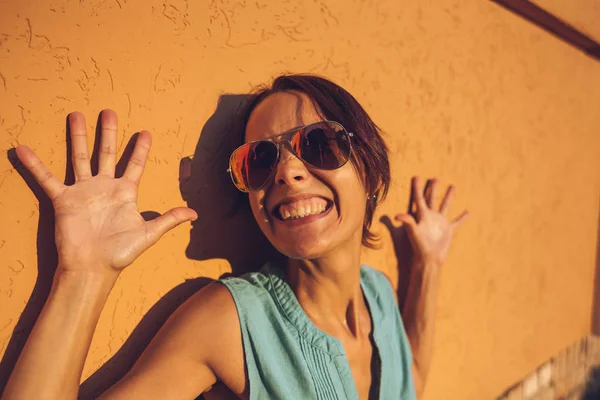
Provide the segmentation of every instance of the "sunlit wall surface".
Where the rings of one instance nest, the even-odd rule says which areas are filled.
[[[162,211],[187,202],[196,207],[201,219],[191,232],[189,224],[173,230],[122,274],[101,316],[84,370],[84,380],[111,358],[133,332],[135,336],[122,360],[147,338],[136,327],[146,315],[146,331],[200,284],[196,277],[216,278],[228,271],[254,267],[264,256],[248,215],[241,211],[232,219],[213,209],[234,196],[223,164],[205,161],[224,146],[228,113],[213,115],[219,108],[232,109],[241,96],[219,96],[243,94],[281,72],[310,72],[330,77],[354,94],[385,132],[391,153],[394,184],[373,225],[381,235],[381,249],[365,252],[364,261],[395,276],[394,254],[389,235],[378,217],[402,211],[407,205],[410,176],[437,177],[458,187],[452,212],[468,208],[472,214],[457,234],[442,277],[433,363],[424,399],[490,399],[590,329],[600,187],[600,64],[491,2],[448,0],[432,2],[334,0],[280,1],[92,0],[0,1],[0,6],[0,145],[4,153],[18,143],[28,144],[61,179],[65,168],[65,116],[74,109],[86,113],[91,136],[99,110],[110,107],[119,112],[121,151],[132,133],[145,128],[153,133],[153,147],[140,190],[140,210]],[[4,353],[2,383],[49,287],[53,259],[47,208],[39,207],[35,196],[4,155],[0,160],[0,354]],[[179,180],[181,159],[197,166],[191,178]],[[570,2],[560,5],[572,15],[586,12]],[[163,297],[180,284],[188,285],[168,298]]]

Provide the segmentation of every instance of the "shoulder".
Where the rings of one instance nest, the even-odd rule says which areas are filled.
[[[228,288],[219,282],[212,282],[187,300],[173,316],[175,320],[173,325],[178,326],[182,337],[186,338],[187,345],[183,346],[201,359],[214,374],[216,379],[222,382],[234,392],[240,394],[244,392],[245,388],[244,360],[239,318],[234,300]]]
[[[199,323],[203,326],[221,326],[228,323],[234,323],[236,319],[236,311],[235,304],[229,290],[223,285],[216,281],[209,284],[205,287],[197,292],[184,303],[177,312],[187,323]]]
[[[199,356],[205,359],[205,350],[209,351],[218,343],[234,337],[221,334],[239,329],[239,322],[234,301],[227,288],[217,282],[212,282],[197,292],[181,305],[171,317],[169,323],[174,330],[183,337],[192,338],[191,342],[198,342],[199,350]],[[206,338],[201,341],[195,340],[199,338]],[[206,346],[209,342],[211,346]]]
[[[236,309],[232,298],[228,290],[224,286],[217,282],[211,282],[193,295],[180,306],[170,318],[171,325],[176,326],[178,330],[195,331],[203,336],[208,329],[213,330],[218,330],[230,327],[236,323]]]
[[[225,287],[217,283],[210,283],[189,298],[172,314],[152,340],[134,366],[125,377],[107,392],[106,398],[154,397],[161,398],[189,397],[191,393],[203,392],[220,380],[234,392],[241,395],[245,392],[247,385],[245,380],[243,351],[239,324],[233,299]]]
[[[254,297],[268,290],[269,280],[266,276],[260,273],[250,273],[237,277],[231,277],[212,282],[192,296],[178,311],[185,320],[196,321],[200,323],[205,327],[213,326],[217,329],[228,329],[233,328],[240,329],[238,311],[236,304],[241,297],[248,302]]]

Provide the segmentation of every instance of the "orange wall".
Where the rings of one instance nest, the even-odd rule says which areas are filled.
[[[429,2],[313,0],[264,2],[157,0],[0,1],[0,145],[5,152],[18,142],[30,145],[60,177],[65,167],[65,115],[77,109],[87,114],[91,133],[99,110],[110,106],[119,112],[123,141],[136,130],[147,129],[154,133],[154,145],[140,190],[140,209],[161,211],[183,203],[178,180],[179,160],[195,153],[200,133],[210,131],[208,122],[222,93],[242,94],[281,71],[312,72],[333,78],[357,97],[386,132],[391,151],[394,186],[379,215],[405,209],[410,175],[435,176],[458,186],[453,212],[468,208],[472,216],[458,233],[443,275],[433,363],[425,399],[491,399],[557,351],[589,331],[600,190],[600,64],[493,3],[452,0]],[[185,253],[190,237],[190,225],[177,228],[123,273],[101,317],[85,368],[84,379],[111,358],[154,304],[177,285],[196,277],[217,277],[242,261],[251,244],[234,242],[233,230],[245,220],[219,222],[206,200],[198,211],[205,223],[196,250]],[[0,354],[6,352],[2,374],[13,358],[48,286],[52,253],[48,244],[46,212],[4,156],[0,164]],[[376,222],[375,229],[383,234],[382,250],[365,252],[365,261],[393,274],[393,249],[382,225]],[[152,309],[152,315],[164,315],[199,283],[189,280],[185,287]],[[150,316],[121,356],[125,361],[155,324]],[[199,194],[206,199],[221,192],[206,184]],[[36,239],[40,211],[42,215],[38,262]],[[208,156],[211,142],[193,160]]]

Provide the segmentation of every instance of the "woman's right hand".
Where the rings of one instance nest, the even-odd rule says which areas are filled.
[[[123,176],[115,179],[115,170],[117,151],[117,116],[113,110],[104,110],[101,114],[101,137],[97,176],[92,176],[88,147],[85,117],[79,112],[71,113],[68,118],[72,145],[72,159],[75,178],[75,184],[66,186],[50,172],[32,150],[24,146],[17,147],[16,152],[20,160],[32,174],[52,201],[55,213],[55,234],[59,260],[59,268],[69,271],[100,273],[105,272],[118,272],[130,264],[143,252],[156,242],[165,232],[186,221],[194,220],[198,217],[193,210],[186,207],[173,208],[154,220],[145,221],[137,209],[137,191],[151,144],[151,135],[144,130],[139,134],[134,149]]]

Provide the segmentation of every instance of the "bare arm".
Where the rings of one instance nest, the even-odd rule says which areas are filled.
[[[422,394],[429,371],[432,355],[435,320],[435,314],[439,284],[437,274],[437,266],[428,266],[420,265],[413,267],[405,303],[402,312],[403,320],[413,356],[413,374],[416,392],[419,396]]]
[[[114,282],[114,277],[95,276],[64,272],[59,268],[54,278],[52,290],[15,367],[3,395],[3,399],[31,399],[76,398],[84,363],[98,318]]]
[[[468,214],[466,211],[450,222],[445,216],[454,190],[453,186],[449,186],[438,210],[434,204],[436,201],[437,179],[429,179],[424,190],[418,177],[413,177],[412,182],[411,194],[407,213],[395,215],[395,219],[402,222],[404,226],[396,228],[388,224],[392,234],[400,271],[410,270],[410,275],[402,309],[402,316],[413,355],[413,374],[416,392],[419,398],[425,387],[431,361],[434,331],[435,313],[439,288],[439,275],[448,253],[454,230]]]
[[[153,221],[145,222],[137,208],[137,189],[152,140],[148,132],[140,133],[130,161],[122,178],[114,179],[117,139],[117,118],[114,112],[106,109],[101,116],[101,136],[98,175],[92,176],[88,150],[85,119],[81,113],[74,113],[69,116],[72,146],[72,159],[76,182],[70,186],[65,185],[49,172],[33,151],[22,145],[16,149],[18,157],[33,175],[52,201],[55,214],[56,243],[59,261],[51,292],[5,388],[2,399],[76,399],[83,366],[100,313],[120,272],[169,230],[181,223],[196,218],[195,212],[184,207],[172,209]]]

